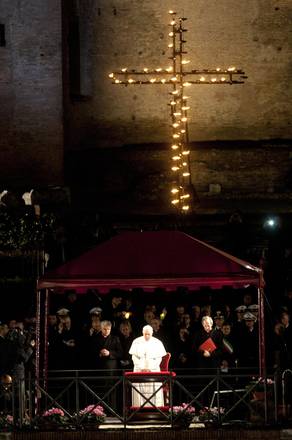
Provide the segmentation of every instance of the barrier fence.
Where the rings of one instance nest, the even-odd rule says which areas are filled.
[[[224,375],[220,370],[204,371],[202,375],[193,370],[170,372],[136,374],[119,370],[110,371],[106,370],[93,371],[75,370],[67,371],[51,371],[46,378],[38,381],[31,377],[23,381],[13,381],[9,386],[1,384],[0,408],[2,421],[9,416],[11,429],[42,429],[45,421],[44,412],[56,407],[63,414],[58,423],[68,429],[84,429],[84,409],[91,405],[95,408],[101,405],[106,416],[104,423],[114,422],[123,428],[141,421],[173,426],[183,420],[189,423],[199,423],[203,426],[228,426],[234,424],[248,427],[254,425],[263,426],[287,423],[291,420],[291,412],[290,408],[292,371],[288,370],[282,374],[276,373],[267,377],[259,378],[250,374],[239,374],[231,371]],[[133,405],[134,393],[143,402],[138,406]],[[163,395],[163,404],[157,402],[158,395]]]

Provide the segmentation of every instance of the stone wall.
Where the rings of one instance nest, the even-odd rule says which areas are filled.
[[[272,142],[228,141],[219,142],[192,143],[191,150],[192,181],[198,197],[196,213],[219,213],[240,209],[246,212],[291,212],[292,180],[292,143]],[[68,152],[66,161],[69,184],[74,194],[76,194],[85,208],[91,206],[100,211],[143,213],[162,214],[172,213],[169,202],[171,182],[170,157],[167,145],[145,145],[135,145],[122,148],[106,148],[95,150]]]
[[[0,159],[1,167],[0,182],[6,189],[28,185],[36,185],[59,184],[63,182],[63,146],[62,73],[61,44],[61,2],[56,0],[2,0],[0,4],[0,23],[5,25],[6,46],[0,48]]]
[[[292,138],[291,77],[291,61],[292,38],[290,30],[292,7],[290,0],[225,0],[218,2],[201,0],[191,1],[175,1],[178,14],[184,15],[189,19],[185,22],[188,29],[186,36],[190,69],[234,66],[243,68],[249,77],[244,85],[197,85],[189,88],[190,104],[190,140],[220,140]],[[168,66],[169,18],[168,10],[174,6],[172,1],[116,0],[84,0],[79,2],[81,65],[81,92],[88,100],[73,105],[71,122],[72,142],[75,147],[120,146],[126,143],[166,142],[170,136],[168,103],[169,98],[167,86],[162,85],[130,86],[113,86],[108,78],[109,73],[122,67],[135,68]]]
[[[5,25],[6,46],[0,48],[0,159],[1,167],[0,182],[3,187],[43,186],[63,183],[63,149],[66,153],[65,171],[68,183],[75,193],[90,199],[92,195],[100,194],[94,202],[99,205],[112,205],[125,199],[130,207],[141,205],[146,211],[149,203],[168,211],[169,156],[166,145],[170,142],[169,96],[167,86],[119,86],[111,84],[107,74],[121,67],[135,68],[168,66],[168,11],[173,5],[173,1],[119,0],[2,0],[0,7],[0,23]],[[292,186],[291,167],[292,110],[291,103],[291,62],[292,36],[290,29],[292,6],[291,0],[224,0],[217,2],[210,0],[181,0],[176,2],[178,15],[186,15],[186,37],[190,69],[233,65],[244,69],[249,77],[244,85],[192,86],[189,91],[191,111],[189,131],[192,148],[193,183],[200,199],[215,200],[249,199],[285,200],[289,211],[289,194]],[[74,60],[79,87],[77,91],[71,88],[69,43],[72,18],[79,27],[80,40]],[[66,139],[64,148],[63,131]]]

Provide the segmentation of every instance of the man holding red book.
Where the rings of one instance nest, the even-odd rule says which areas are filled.
[[[222,352],[222,342],[223,336],[221,331],[216,329],[213,330],[213,319],[209,316],[204,316],[201,321],[202,325],[202,329],[198,331],[195,335],[193,347],[195,355],[195,367],[205,369],[218,367],[220,364],[220,359]]]

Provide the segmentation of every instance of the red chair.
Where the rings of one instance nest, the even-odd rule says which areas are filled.
[[[160,370],[164,372],[165,371],[169,371],[169,362],[171,357],[171,353],[167,352],[166,355],[163,356],[160,364]]]
[[[167,352],[166,355],[163,356],[160,364],[160,368],[161,372],[168,372],[169,370],[169,362],[171,357],[171,353]],[[167,383],[163,385],[163,391],[165,407],[169,405],[169,384]]]

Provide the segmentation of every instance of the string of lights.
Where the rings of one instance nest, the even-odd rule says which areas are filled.
[[[171,153],[171,161],[172,185],[170,191],[171,196],[170,199],[172,205],[180,212],[185,213],[192,211],[193,207],[193,181],[191,173],[188,121],[188,113],[190,109],[186,89],[193,84],[218,85],[223,85],[242,84],[246,78],[244,71],[233,66],[223,69],[219,67],[214,69],[186,70],[186,66],[191,62],[186,57],[187,52],[185,49],[186,42],[185,37],[187,30],[184,26],[185,17],[176,17],[176,11],[169,10],[171,20],[169,24],[170,28],[169,36],[170,40],[168,47],[171,53],[171,65],[165,68],[160,67],[153,69],[145,67],[141,71],[124,67],[117,71],[110,73],[109,76],[113,84],[124,85],[159,85],[163,84],[170,85],[171,89],[169,106],[170,106],[171,129],[172,139],[170,151]]]

